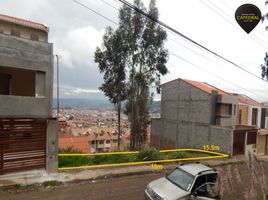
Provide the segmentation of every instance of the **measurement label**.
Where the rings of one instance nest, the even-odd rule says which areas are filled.
[[[151,164],[151,168],[154,169],[163,169],[163,165],[157,164]]]
[[[220,146],[214,145],[203,145],[203,149],[206,151],[219,151],[220,150]]]

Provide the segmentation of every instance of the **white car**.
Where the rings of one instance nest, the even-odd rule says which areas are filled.
[[[219,195],[215,193],[216,187],[216,180],[218,175],[217,171],[209,167],[202,164],[196,163],[191,163],[187,164],[183,164],[178,166],[165,176],[149,183],[145,191],[145,195],[146,199],[151,200],[212,200],[219,199]]]

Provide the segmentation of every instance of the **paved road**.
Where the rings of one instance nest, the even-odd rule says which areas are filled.
[[[62,186],[57,187],[53,189],[42,189],[38,191],[23,192],[15,193],[0,193],[0,200],[107,200],[105,199],[114,200],[144,200],[144,190],[149,182],[163,175],[164,174],[147,174],[145,175],[139,175],[124,177],[115,178],[109,179],[99,180],[95,182],[85,182]]]

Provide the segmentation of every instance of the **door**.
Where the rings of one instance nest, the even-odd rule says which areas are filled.
[[[45,168],[46,162],[46,119],[0,119],[0,174],[3,174],[13,172],[23,171],[32,169],[36,169]]]
[[[211,182],[207,182],[209,183],[206,183],[197,188],[192,194],[191,197],[192,200],[215,200],[220,199],[216,188],[216,184]]]

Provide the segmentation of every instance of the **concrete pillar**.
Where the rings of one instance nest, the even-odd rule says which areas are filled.
[[[47,135],[46,156],[46,169],[47,173],[56,173],[58,170],[58,121],[55,117],[54,119],[50,119],[48,120],[47,131]]]

